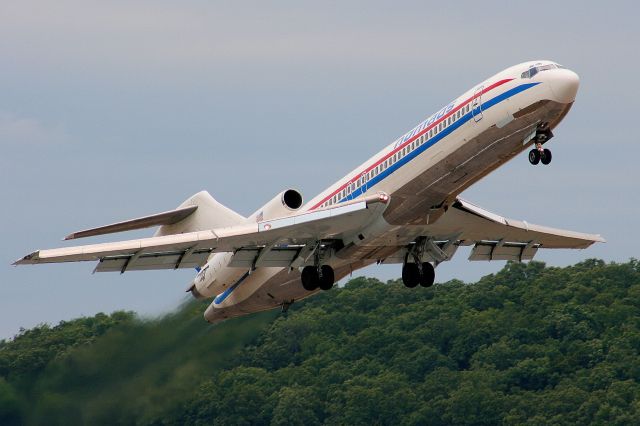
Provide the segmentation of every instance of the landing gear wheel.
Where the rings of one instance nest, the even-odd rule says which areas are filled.
[[[420,285],[423,287],[429,287],[433,285],[435,278],[435,273],[434,266],[428,262],[423,262],[422,265],[422,274],[420,278]]]
[[[545,148],[540,156],[540,159],[542,163],[542,164],[547,165],[551,162],[552,158],[552,155],[550,150]]]
[[[420,282],[420,272],[418,266],[418,264],[414,263],[404,263],[402,270],[402,280],[404,285],[409,288],[413,288],[417,286]]]
[[[335,279],[333,268],[327,265],[321,265],[321,277],[319,277],[319,288],[323,290],[330,290],[333,286]]]
[[[536,149],[532,149],[529,153],[528,158],[529,158],[529,162],[533,165],[537,165],[540,162],[541,158],[540,152]]]
[[[313,291],[317,289],[320,285],[320,279],[317,267],[313,266],[307,266],[303,268],[301,275],[301,279],[303,288],[308,291]]]

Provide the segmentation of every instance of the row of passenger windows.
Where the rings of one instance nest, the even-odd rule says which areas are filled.
[[[459,109],[456,113],[451,115],[448,119],[443,121],[400,150],[372,169],[367,172],[362,174],[356,181],[352,182],[332,197],[323,203],[320,207],[326,207],[337,203],[341,200],[353,193],[357,189],[363,186],[370,180],[374,178],[401,159],[457,121],[465,114],[470,111],[469,103],[464,107]]]

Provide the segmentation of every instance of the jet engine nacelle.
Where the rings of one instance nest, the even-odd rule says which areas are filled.
[[[213,255],[197,274],[192,283],[189,290],[196,299],[210,298],[224,291],[238,281],[248,270],[244,268],[233,268],[227,266],[234,254],[230,252],[218,253]]]
[[[250,216],[248,220],[256,221],[260,221],[283,217],[290,215],[300,209],[303,203],[303,198],[301,193],[294,189],[288,189],[281,192]]]
[[[247,268],[230,267],[228,266],[235,254],[231,252],[213,254],[208,261],[197,274],[190,286],[189,290],[195,298],[199,299],[213,297],[223,292],[243,278],[248,271]],[[303,202],[303,196],[296,190],[292,189],[288,189],[278,194],[248,218],[246,220],[251,222],[267,220],[287,216],[299,210]]]

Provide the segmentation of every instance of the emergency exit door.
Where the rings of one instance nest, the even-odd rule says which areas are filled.
[[[481,98],[484,87],[484,84],[475,89],[473,98],[472,103],[472,114],[475,122],[479,122],[483,116],[482,109],[482,105]]]

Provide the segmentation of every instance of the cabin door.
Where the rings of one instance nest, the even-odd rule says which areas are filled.
[[[481,96],[485,85],[482,85],[475,89],[475,90],[472,102],[472,114],[475,122],[479,122],[483,117],[482,108]]]

